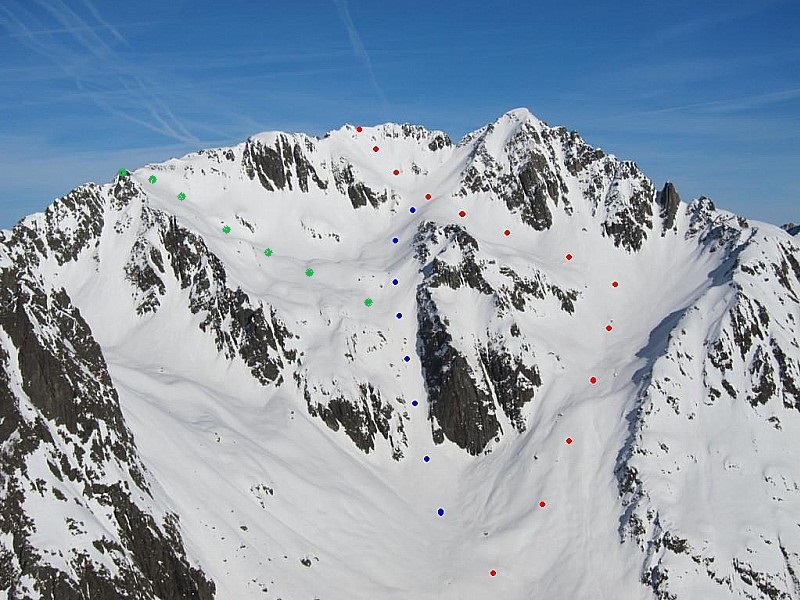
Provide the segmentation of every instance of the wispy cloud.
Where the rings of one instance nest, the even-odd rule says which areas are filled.
[[[745,50],[737,54],[726,53],[714,56],[696,56],[672,58],[665,61],[649,58],[634,60],[588,75],[588,79],[594,87],[604,82],[612,82],[616,85],[635,84],[637,88],[652,90],[656,86],[659,93],[672,94],[671,86],[695,83],[707,84],[711,81],[727,79],[767,68],[778,68],[795,69],[800,57],[800,48],[770,52],[752,53]]]
[[[123,37],[116,29],[105,20],[99,12],[89,0],[84,0],[85,5],[95,20],[108,30],[118,41],[126,45],[128,45],[127,41]]]
[[[44,2],[37,2],[41,8],[47,12],[65,28],[70,29],[73,39],[81,46],[83,50],[99,58],[105,57],[113,53],[112,49],[97,32],[97,28],[91,26],[73,11],[59,0],[48,0]]]
[[[55,29],[44,26],[29,12],[17,5],[13,11],[8,5],[0,6],[0,25],[17,37],[29,48],[50,61],[99,107],[111,115],[133,122],[169,138],[185,143],[195,144],[200,141],[171,109],[160,86],[151,78],[145,75],[135,75],[136,69],[125,61],[113,48],[120,44],[129,45],[121,33],[107,22],[91,2],[85,0],[84,4],[95,22],[91,24],[60,0],[35,0],[35,4],[52,18],[60,28]],[[68,34],[66,40],[54,36],[55,32]],[[125,95],[114,95],[117,90],[125,90]]]
[[[713,112],[720,113],[729,112],[746,111],[765,106],[800,98],[800,88],[786,90],[737,98],[687,104],[659,109],[634,113],[625,116],[640,115],[654,115],[699,109],[704,112]]]
[[[345,27],[354,53],[364,64],[368,72],[373,87],[380,98],[381,98],[383,111],[388,114],[388,103],[385,94],[376,79],[370,56],[365,47],[351,18],[346,0],[334,0],[338,12],[341,20]]]
[[[665,42],[700,34],[711,29],[722,26],[731,22],[745,19],[765,10],[777,7],[778,5],[785,4],[791,0],[759,0],[755,2],[726,3],[724,9],[705,11],[690,11],[686,14],[696,14],[701,15],[685,20],[670,24],[656,31],[655,35],[649,40],[650,44],[658,45]]]

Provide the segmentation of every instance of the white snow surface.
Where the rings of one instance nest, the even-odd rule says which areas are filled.
[[[349,124],[319,140],[292,133],[323,180],[329,179],[327,190],[268,191],[240,170],[244,143],[231,149],[235,160],[224,159],[225,148],[135,169],[130,175],[145,193],[120,210],[107,204],[99,246],[71,264],[44,263],[41,275],[67,290],[101,346],[126,419],[155,488],[157,505],[177,512],[189,559],[216,583],[218,599],[512,599],[551,598],[647,600],[655,597],[640,581],[644,549],[619,534],[623,507],[614,470],[630,432],[628,417],[636,409],[642,373],[650,371],[664,393],[651,388],[642,410],[652,411],[636,440],[645,453],[632,458],[647,491],[643,506],[659,512],[661,526],[707,543],[692,550],[715,557],[719,576],[731,575],[730,560],[750,554],[755,569],[783,570],[777,541],[800,552],[797,455],[800,421],[774,398],[756,411],[741,399],[704,403],[704,353],[740,292],[713,277],[727,257],[686,238],[691,218],[685,203],[678,209],[676,232],[662,236],[658,217],[640,252],[616,248],[595,223],[617,205],[596,207],[585,195],[576,176],[565,174],[573,215],[553,206],[554,226],[540,233],[526,226],[500,200],[484,193],[454,196],[478,140],[507,169],[504,147],[524,122],[541,131],[548,127],[520,108],[456,145],[431,152],[426,145],[436,131],[415,140],[392,124],[357,129]],[[540,369],[543,385],[522,412],[527,430],[518,435],[498,410],[504,434],[486,453],[473,458],[451,443],[433,444],[426,392],[416,348],[416,292],[423,278],[412,241],[422,221],[462,226],[478,242],[490,284],[500,286],[500,265],[581,293],[571,316],[549,297],[513,316]],[[343,433],[310,416],[288,369],[282,386],[260,386],[241,359],[228,360],[198,326],[203,317],[187,311],[188,297],[168,266],[161,275],[167,289],[155,314],[136,316],[134,290],[123,274],[133,243],[140,235],[160,244],[143,217],[143,206],[176,216],[180,225],[198,234],[224,265],[228,287],[241,289],[275,313],[298,338],[290,339],[311,382],[336,382],[345,393],[355,393],[355,381],[368,381],[393,405],[408,437],[403,459],[393,460],[389,443],[378,434],[374,451],[366,455]],[[453,344],[467,350],[500,328],[494,305],[474,290],[438,288],[432,293],[440,307],[452,304],[449,329],[463,333]],[[673,555],[671,582],[680,598],[745,598],[741,581],[719,586],[687,555]],[[331,181],[331,168],[351,163],[358,180],[390,197],[383,206],[356,209]],[[791,238],[766,224],[749,222],[754,240],[739,260]],[[800,322],[798,304],[781,304],[772,293],[758,297],[777,322]],[[445,244],[438,259],[457,263],[461,254]],[[756,279],[740,273],[745,291],[759,296]],[[281,133],[266,132],[250,138],[271,146]],[[626,179],[615,193],[629,196],[635,182]],[[678,397],[679,414],[669,407],[667,396]],[[781,431],[766,421],[780,413]],[[352,344],[356,361],[343,357]],[[33,505],[37,521],[46,517]]]

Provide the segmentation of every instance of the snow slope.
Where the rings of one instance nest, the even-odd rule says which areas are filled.
[[[133,171],[104,186],[88,185],[1,235],[3,270],[33,280],[45,296],[63,288],[96,342],[130,439],[130,457],[109,462],[107,481],[124,481],[132,499],[170,539],[170,514],[177,515],[176,569],[189,583],[142,592],[140,597],[468,599],[487,598],[800,598],[798,515],[800,247],[788,232],[717,210],[705,197],[685,205],[670,186],[659,193],[635,165],[588,146],[573,132],[550,127],[518,108],[453,145],[445,134],[407,125],[346,126],[320,139],[277,132],[262,133],[233,148],[208,150]],[[105,535],[128,550],[136,576],[156,581],[125,536],[125,519],[88,500],[80,511],[52,495],[62,482],[46,460],[55,447],[81,461],[67,431],[24,390],[19,337],[7,332],[25,307],[0,317],[9,404],[41,414],[54,439],[8,464],[25,491],[20,510],[32,521],[27,533],[6,525],[0,545],[18,559],[7,570],[6,593],[36,596],[37,574],[24,565],[13,541],[24,537],[79,589],[92,585],[76,566],[78,548],[115,575],[122,568],[91,542]],[[92,417],[114,438],[113,423],[100,412]],[[4,446],[14,443],[15,427],[4,428]],[[95,478],[93,458],[84,462],[87,481]],[[71,534],[68,519],[83,523],[83,534]],[[59,359],[80,364],[80,350]],[[38,322],[44,337],[49,326],[44,312]],[[140,463],[144,482],[128,473]]]

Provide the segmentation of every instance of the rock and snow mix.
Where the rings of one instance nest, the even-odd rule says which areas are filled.
[[[800,599],[800,441],[800,252],[796,231],[745,220],[717,208],[705,197],[685,205],[671,183],[659,191],[634,165],[589,146],[574,132],[548,126],[520,108],[453,144],[446,134],[409,125],[347,126],[320,139],[300,134],[262,133],[233,148],[207,150],[119,175],[111,184],[82,186],[0,236],[0,592],[11,598],[453,598]]]

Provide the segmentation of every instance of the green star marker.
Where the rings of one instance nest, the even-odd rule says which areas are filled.
[[[118,175],[120,177],[124,177],[128,175],[128,173],[126,169],[122,168],[120,170],[119,168]]]
[[[272,255],[273,253],[273,252],[270,248],[266,248],[268,249],[265,249],[264,254],[268,257]]]
[[[305,271],[306,276],[310,277],[313,276],[314,272],[313,269],[309,268]]]
[[[222,231],[227,234],[231,231],[231,230],[230,226],[226,225],[222,228]]]
[[[186,198],[186,195],[182,192],[177,195],[177,198],[182,201]]]
[[[157,180],[157,178],[153,175],[151,175],[148,179],[148,181],[152,184],[154,184]]]
[[[372,305],[373,304],[373,300],[371,298],[367,298],[366,300],[365,298],[364,304],[368,307]]]

